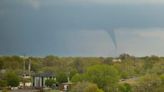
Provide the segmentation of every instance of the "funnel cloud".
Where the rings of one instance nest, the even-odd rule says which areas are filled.
[[[142,56],[155,54],[158,55],[164,55],[163,47],[164,47],[163,39],[164,23],[164,1],[160,0],[127,0],[123,1],[119,0],[0,0],[0,55],[19,55],[23,53],[27,55],[38,55],[36,56],[52,54],[62,56],[113,56],[117,55],[121,53],[127,53],[132,54],[136,56]]]
[[[110,36],[115,48],[116,50],[118,46],[117,47],[117,42],[115,32],[113,29],[109,29],[111,30],[106,30],[106,31],[109,35]]]

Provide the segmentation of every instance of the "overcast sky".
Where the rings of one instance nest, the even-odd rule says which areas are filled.
[[[115,56],[121,53],[128,53],[132,55],[139,56],[155,55],[164,56],[164,4],[164,0],[0,0],[0,55],[21,55],[25,54],[28,55],[43,56],[52,54],[60,56]],[[115,47],[110,36],[107,31],[109,30],[114,30],[116,36],[117,46],[117,50]]]

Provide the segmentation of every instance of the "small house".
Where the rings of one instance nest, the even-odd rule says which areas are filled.
[[[74,84],[70,81],[69,77],[67,78],[68,82],[67,82],[60,84],[59,89],[65,92],[69,91],[72,87]]]
[[[66,91],[70,90],[74,84],[71,82],[68,82],[60,84],[59,89],[65,92]]]
[[[111,61],[114,62],[122,62],[122,60],[118,58],[115,58]]]

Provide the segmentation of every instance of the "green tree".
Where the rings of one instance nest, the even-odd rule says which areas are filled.
[[[125,83],[126,84],[119,85],[119,88],[120,92],[132,92],[132,88],[129,84]]]
[[[136,89],[141,90],[138,92],[157,92],[155,91],[156,89],[156,88],[160,87],[162,83],[160,77],[156,75],[152,74],[148,74],[140,78],[139,82],[138,80],[139,84],[138,82],[138,88]]]
[[[0,80],[0,89],[7,86],[7,82],[4,80]]]
[[[66,73],[63,72],[59,72],[56,77],[58,83],[63,83],[68,81],[67,78],[67,77]]]
[[[7,85],[13,87],[17,87],[19,84],[20,80],[18,76],[18,75],[13,72],[8,72],[5,76],[5,80],[7,81]]]
[[[46,56],[43,60],[43,64],[46,66],[50,66],[49,67],[57,65],[59,66],[60,64],[60,62],[57,62],[60,60],[59,57],[51,55],[48,55],[50,56]]]
[[[2,59],[2,57],[0,57],[0,70],[3,69],[4,65],[4,63]]]
[[[105,58],[103,62],[105,64],[112,64],[112,62],[113,58],[109,57],[107,58]]]
[[[162,85],[164,85],[164,75],[163,73],[160,77],[161,81],[162,81]]]
[[[45,85],[49,87],[52,87],[55,83],[56,85],[56,80],[52,79],[48,79],[45,81]]]
[[[82,81],[84,82],[80,82],[75,85],[71,90],[70,92],[103,92],[103,90],[99,89],[97,85],[93,83],[86,82]]]
[[[86,72],[86,76],[85,74],[87,80],[89,80],[91,82],[95,83],[106,92],[113,92],[117,89],[115,87],[119,79],[119,75],[118,72],[114,67],[106,65],[96,65],[89,67]]]
[[[73,82],[79,82],[84,80],[85,79],[85,75],[84,74],[80,74],[78,73],[74,75],[71,80]]]

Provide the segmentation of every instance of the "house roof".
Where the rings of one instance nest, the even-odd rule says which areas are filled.
[[[54,77],[56,75],[54,73],[50,72],[45,72],[43,73],[35,74],[34,77]]]
[[[70,85],[74,83],[71,82],[68,82],[64,83],[61,84],[65,85]]]

